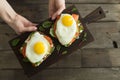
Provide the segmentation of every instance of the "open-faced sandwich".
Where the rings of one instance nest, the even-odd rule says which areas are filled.
[[[32,66],[36,66],[35,67],[40,65],[52,52],[54,47],[53,43],[50,37],[49,37],[45,35],[40,33],[41,32],[36,31],[36,32],[31,33],[25,41],[23,45],[20,50],[22,54],[24,57],[25,59],[26,57],[29,61],[30,62],[34,65]]]
[[[59,41],[60,43],[66,47],[70,46],[78,37],[79,39],[80,32],[81,34],[83,30],[83,26],[81,26],[81,24],[79,20],[79,15],[77,14],[71,14],[63,13],[59,16],[58,16],[53,26],[50,30],[50,34],[54,37],[56,37]]]

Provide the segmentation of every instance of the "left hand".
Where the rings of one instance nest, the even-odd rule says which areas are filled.
[[[53,21],[58,15],[62,14],[61,13],[65,8],[65,0],[49,0],[49,17],[51,17]]]
[[[8,23],[9,27],[10,25],[12,29],[13,28],[17,34],[20,34],[24,32],[36,31],[37,29],[36,25],[38,24],[33,23],[22,16],[18,14],[17,14],[13,20],[9,22]]]

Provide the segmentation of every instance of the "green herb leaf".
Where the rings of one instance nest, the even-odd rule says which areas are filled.
[[[83,41],[87,41],[86,36],[87,38],[87,33],[85,32],[83,36],[82,42]]]
[[[55,37],[54,30],[55,29],[51,28],[49,34],[53,37]]]
[[[40,62],[36,62],[35,64],[35,67],[39,66],[42,62],[38,61]]]
[[[46,21],[42,24],[43,28],[49,28],[52,24],[52,22],[48,21]]]
[[[82,33],[84,29],[82,25],[80,27],[80,33]]]
[[[14,39],[12,42],[12,46],[15,46],[19,43],[20,39]]]
[[[85,39],[84,37],[83,41],[87,41],[86,37]]]
[[[24,63],[25,62],[29,62],[28,58],[23,58]]]
[[[31,38],[34,33],[33,31],[31,34],[30,32],[29,38],[30,36],[30,40]]]
[[[71,46],[69,45],[71,44],[67,44],[63,46],[68,47]]]
[[[61,47],[60,45],[57,45],[56,49],[58,50],[56,51],[60,51]]]
[[[55,47],[53,46],[51,50],[51,53],[54,51]]]
[[[84,38],[88,37],[87,36],[87,33],[84,33]]]
[[[63,55],[69,53],[67,51],[63,51],[62,53]]]
[[[45,31],[45,30],[41,25],[39,28],[40,31]]]
[[[71,10],[72,12],[77,11],[77,10],[78,9],[74,8]]]
[[[77,22],[77,23],[81,23],[79,19]]]

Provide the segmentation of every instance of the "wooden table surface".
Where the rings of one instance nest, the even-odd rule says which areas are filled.
[[[78,8],[80,12],[82,17],[84,17],[99,6],[101,6],[104,10],[106,14],[106,18],[103,19],[94,23],[88,25],[88,28],[96,40],[83,48],[79,50],[78,50],[71,55],[67,57],[52,65],[51,66],[35,76],[33,76],[30,80],[119,80],[120,78],[120,0],[66,0],[66,5],[68,6],[72,4],[75,4],[77,8]],[[21,66],[18,61],[15,55],[11,49],[8,43],[8,41],[16,36],[15,32],[6,24],[1,20],[0,21],[0,80],[28,80],[30,79],[26,77]],[[48,0],[24,0],[20,1],[14,0],[8,0],[9,2],[16,11],[31,21],[37,23],[48,18]],[[117,47],[113,46],[116,45],[113,43],[117,43]]]

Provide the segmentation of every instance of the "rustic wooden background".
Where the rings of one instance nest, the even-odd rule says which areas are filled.
[[[84,17],[92,11],[99,6],[101,6],[104,10],[106,14],[106,18],[96,22],[88,25],[88,28],[93,35],[95,39],[96,40],[83,48],[79,50],[78,50],[68,57],[59,61],[59,62],[51,66],[45,70],[33,77],[29,79],[31,80],[119,80],[120,78],[120,0],[66,0],[66,5],[68,6],[72,4],[75,4],[79,10],[82,16],[83,17]],[[15,32],[6,24],[1,20],[0,21],[0,80],[29,80],[24,74],[23,70],[17,59],[15,55],[11,49],[8,43],[8,41],[16,36]],[[25,17],[30,20],[37,23],[48,18],[48,0],[8,0],[8,1],[17,12]]]

